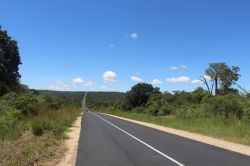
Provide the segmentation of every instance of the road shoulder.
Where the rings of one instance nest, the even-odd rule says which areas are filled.
[[[120,119],[128,121],[134,123],[149,127],[155,129],[172,134],[186,138],[190,139],[207,144],[211,145],[228,150],[242,154],[250,156],[250,147],[248,146],[235,143],[218,139],[189,132],[175,129],[161,126],[159,125],[149,123],[135,120],[125,118],[109,114],[103,113],[102,114],[114,117]]]
[[[82,115],[78,117],[71,128],[69,128],[69,131],[71,132],[67,133],[67,134],[69,138],[65,141],[65,144],[67,148],[67,151],[63,157],[60,162],[57,166],[75,166],[77,153],[78,147],[79,138],[80,136],[81,126],[82,116],[84,115]]]

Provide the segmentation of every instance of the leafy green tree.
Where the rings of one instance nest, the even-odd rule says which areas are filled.
[[[21,77],[19,73],[19,65],[21,64],[21,60],[19,54],[18,46],[16,41],[11,38],[8,34],[7,31],[1,29],[1,26],[0,29],[0,95],[2,95],[6,93],[10,90],[13,90],[19,83],[20,77]]]
[[[210,77],[213,82],[214,82],[215,90],[215,95],[218,95],[219,89],[220,88],[223,92],[225,94],[229,91],[231,86],[236,83],[240,76],[238,73],[240,69],[241,68],[233,66],[232,68],[231,68],[224,63],[213,63],[209,64],[209,69],[206,69],[205,74]]]
[[[132,110],[131,109],[136,107],[145,105],[147,102],[150,95],[151,94],[155,92],[155,90],[151,84],[141,83],[139,83],[131,88],[131,90],[127,92],[124,103],[124,108],[128,110]]]
[[[238,74],[238,73],[240,69],[239,67],[232,66],[232,68],[231,68],[227,66],[224,70],[223,69],[220,75],[221,83],[221,89],[224,95],[225,94],[226,94],[231,91],[233,91],[235,90],[230,88],[230,87],[235,84],[238,80],[240,76],[240,74]]]
[[[210,68],[206,69],[205,74],[211,78],[214,82],[215,88],[215,95],[219,94],[218,93],[218,88],[220,77],[220,75],[222,72],[227,66],[225,63],[211,63],[210,62],[209,67]]]

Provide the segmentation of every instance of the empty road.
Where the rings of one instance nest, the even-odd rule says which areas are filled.
[[[76,162],[76,166],[184,166],[250,166],[250,157],[229,151],[185,138],[177,136],[140,125],[97,113],[88,112],[84,114],[82,121],[82,126]]]

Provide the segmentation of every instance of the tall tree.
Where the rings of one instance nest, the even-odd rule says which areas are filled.
[[[209,69],[206,69],[205,74],[210,77],[215,87],[215,95],[217,95],[219,91],[219,87],[223,92],[224,94],[228,92],[229,91],[231,86],[236,83],[240,76],[238,73],[240,69],[239,67],[234,67],[236,66],[230,67],[228,66],[224,63],[213,63],[209,64]]]
[[[232,66],[231,68],[227,66],[227,67],[222,70],[220,74],[221,84],[221,89],[224,94],[225,94],[229,91],[231,86],[236,84],[236,83],[238,80],[240,76],[241,75],[237,73],[241,70],[240,69],[239,67]]]
[[[158,89],[154,89],[152,85],[150,84],[143,83],[139,83],[131,88],[131,90],[127,92],[124,103],[124,108],[129,110],[130,109],[140,106],[142,106],[146,104],[150,95],[150,94],[158,92],[159,94]]]
[[[225,63],[211,63],[210,65],[209,63],[209,67],[205,72],[205,74],[211,78],[214,82],[215,90],[215,95],[219,94],[218,93],[218,87],[219,83],[220,75],[223,69],[227,67]]]
[[[0,95],[6,94],[5,93],[9,90],[11,90],[15,88],[19,83],[20,77],[21,77],[19,73],[19,66],[21,63],[21,59],[20,59],[18,46],[16,41],[11,38],[8,34],[7,31],[1,29],[1,26],[0,28]]]

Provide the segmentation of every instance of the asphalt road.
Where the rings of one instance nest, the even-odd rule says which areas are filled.
[[[76,162],[76,166],[183,166],[181,165],[190,166],[250,166],[250,157],[229,151],[185,138],[163,132],[140,125],[97,113],[86,112],[83,117],[82,126]]]

